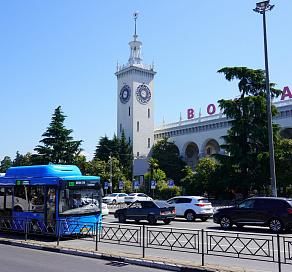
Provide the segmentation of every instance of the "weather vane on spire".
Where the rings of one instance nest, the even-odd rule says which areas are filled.
[[[135,37],[136,35],[136,21],[138,17],[138,11],[137,11],[133,13],[133,15],[135,22]]]

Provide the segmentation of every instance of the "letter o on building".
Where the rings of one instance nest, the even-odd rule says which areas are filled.
[[[214,104],[209,104],[207,108],[207,113],[210,115],[214,114],[216,112],[216,108]]]

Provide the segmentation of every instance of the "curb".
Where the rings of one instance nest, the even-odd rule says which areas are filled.
[[[121,262],[136,265],[165,270],[183,272],[224,272],[237,272],[243,270],[235,269],[229,269],[218,267],[215,268],[206,266],[202,267],[198,265],[190,266],[180,264],[161,261],[137,258],[124,257],[115,255],[116,253],[111,254],[107,253],[101,253],[97,251],[91,251],[79,248],[67,248],[62,246],[58,246],[42,245],[41,243],[37,243],[33,241],[26,242],[22,241],[17,241],[10,239],[4,238],[0,238],[0,244],[22,247],[52,252],[79,256],[92,258],[101,259],[114,262]]]

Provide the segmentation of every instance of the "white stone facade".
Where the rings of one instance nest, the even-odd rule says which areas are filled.
[[[155,143],[160,140],[165,136],[169,137],[169,140],[174,142],[177,148],[177,152],[182,156],[189,166],[193,167],[196,165],[198,158],[207,157],[212,154],[221,152],[219,146],[225,142],[220,137],[227,134],[227,131],[230,127],[227,118],[220,113],[204,117],[201,117],[169,124],[165,124],[154,128],[154,139]],[[292,138],[292,99],[285,101],[275,102],[274,105],[277,106],[279,112],[278,117],[274,119],[274,123],[281,125],[282,129],[279,133],[285,137]]]

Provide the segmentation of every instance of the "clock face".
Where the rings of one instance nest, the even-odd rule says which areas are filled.
[[[151,97],[151,92],[150,90],[146,85],[142,84],[143,85],[139,85],[136,92],[136,97],[137,99],[140,103],[145,105],[146,104],[150,101]]]
[[[120,92],[120,101],[124,104],[126,104],[129,100],[131,96],[131,88],[127,85],[123,86],[123,87]]]

